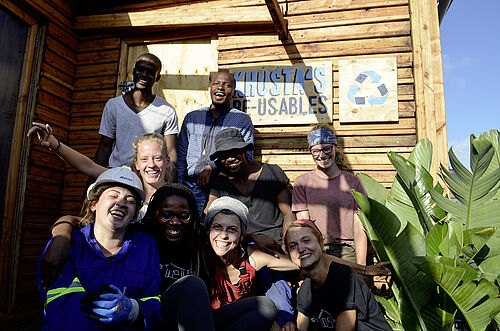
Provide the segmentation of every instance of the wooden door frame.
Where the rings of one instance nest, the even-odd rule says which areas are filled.
[[[127,80],[128,51],[130,47],[149,44],[154,44],[158,43],[200,38],[210,38],[214,54],[211,55],[217,58],[218,47],[218,29],[214,28],[199,28],[195,29],[182,29],[170,31],[166,33],[161,33],[157,34],[131,37],[121,39],[120,57],[118,65],[118,70],[115,95],[118,96],[122,93],[119,87],[119,83]],[[216,71],[218,67],[218,62],[217,60],[214,69]]]
[[[8,11],[29,25],[27,34],[23,64],[18,93],[16,112],[13,130],[4,205],[4,215],[1,229],[0,252],[0,311],[8,313],[15,305],[16,282],[17,278],[24,205],[27,177],[28,161],[30,150],[30,141],[25,134],[30,127],[34,116],[39,75],[42,60],[44,43],[46,31],[46,25],[41,23],[17,6],[11,1],[1,0],[0,4]]]

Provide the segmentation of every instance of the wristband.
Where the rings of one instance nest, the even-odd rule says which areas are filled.
[[[364,266],[363,267],[363,272],[362,270],[364,276],[365,275],[366,276],[367,275],[366,272],[366,268],[368,267]]]
[[[73,232],[74,228],[73,224],[69,221],[60,221],[54,224],[50,227],[50,233],[52,236],[52,232],[55,227],[61,224],[69,224],[71,227]]]
[[[56,148],[54,149],[53,149],[49,147],[48,146],[49,150],[51,150],[53,152],[57,152],[61,147],[61,141],[58,140],[58,144]]]

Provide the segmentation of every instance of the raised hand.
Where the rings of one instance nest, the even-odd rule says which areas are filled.
[[[45,124],[37,122],[32,123],[33,126],[28,130],[27,136],[30,137],[36,133],[40,144],[45,147],[55,150],[59,143],[57,139],[52,135],[52,129],[49,124]]]

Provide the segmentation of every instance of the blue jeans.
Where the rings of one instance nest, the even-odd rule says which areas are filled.
[[[196,177],[187,177],[186,179],[185,177],[183,184],[187,186],[192,192],[196,200],[198,211],[200,218],[203,213],[205,206],[207,202],[208,193],[208,186],[204,187],[201,187],[196,184]]]
[[[283,273],[264,267],[257,272],[257,276],[260,287],[260,292],[265,293],[265,296],[271,299],[277,307],[277,316],[275,321],[282,327],[289,322],[294,321],[294,310],[291,304],[291,289],[286,281]]]

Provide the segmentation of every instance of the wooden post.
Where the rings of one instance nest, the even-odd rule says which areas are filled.
[[[446,123],[444,100],[444,92],[439,25],[436,0],[409,0],[410,10],[411,32],[413,47],[413,57],[415,85],[416,114],[417,124],[417,139],[429,138],[434,148],[433,159],[431,167],[431,174],[436,175],[440,163],[448,167]]]
[[[283,14],[277,0],[266,0],[266,4],[270,13],[272,19],[279,36],[279,39],[283,41],[288,38],[288,26],[287,28],[288,23]]]
[[[1,279],[0,290],[5,296],[0,302],[0,310],[9,311],[14,305],[17,280],[22,225],[27,172],[28,166],[27,162],[30,149],[30,141],[26,137],[26,133],[32,122],[35,105],[36,91],[42,58],[46,26],[34,24],[29,29],[26,44],[26,51],[24,59],[17,106],[16,116],[12,138],[12,147],[9,162],[9,171],[6,189],[6,197],[0,245],[0,275],[7,276]]]

